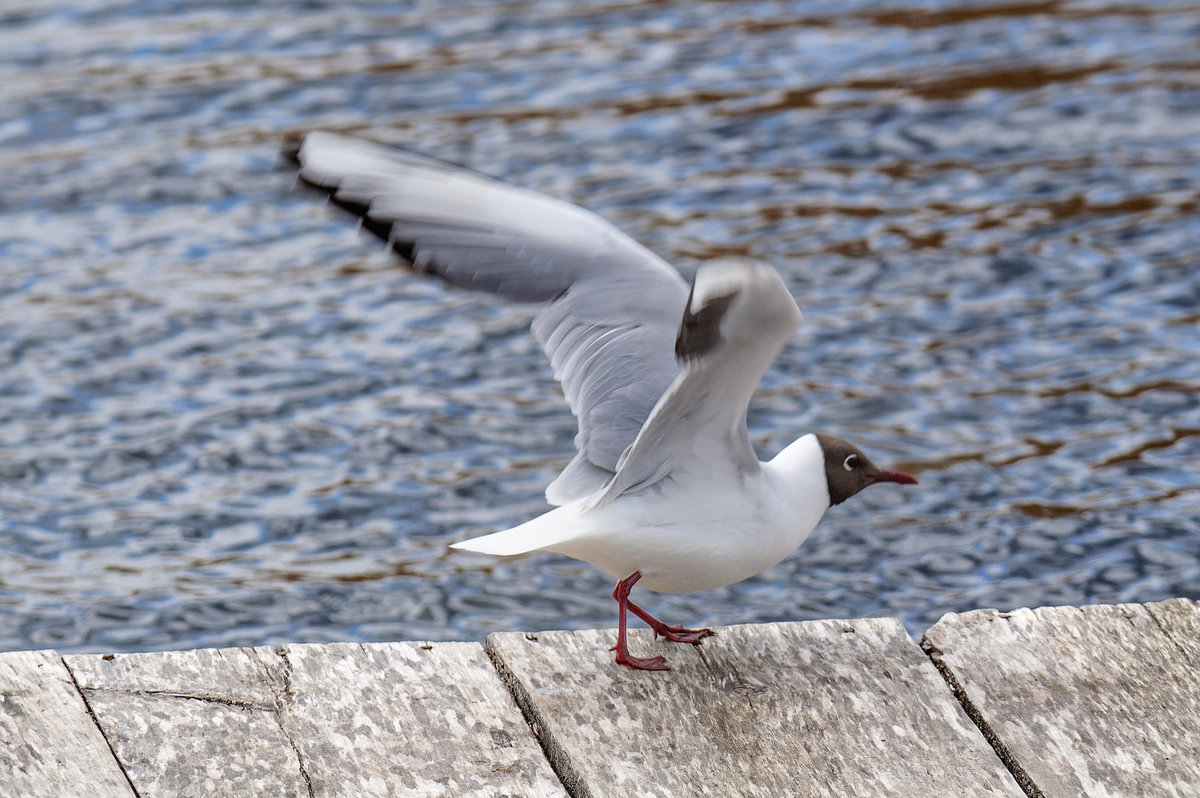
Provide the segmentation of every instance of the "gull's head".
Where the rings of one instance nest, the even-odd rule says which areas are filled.
[[[838,437],[818,433],[816,437],[821,448],[831,505],[839,504],[870,485],[882,482],[889,482],[901,484],[917,484],[917,480],[906,473],[878,468],[854,445]]]

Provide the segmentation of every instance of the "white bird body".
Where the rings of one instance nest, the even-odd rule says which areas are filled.
[[[457,285],[543,305],[532,325],[578,422],[577,455],[546,489],[546,499],[559,507],[517,527],[454,544],[453,548],[506,556],[544,549],[586,561],[620,580],[614,593],[620,611],[616,661],[634,668],[665,669],[662,657],[632,658],[626,649],[626,610],[633,612],[670,641],[697,643],[712,631],[668,626],[628,600],[634,583],[665,593],[716,588],[754,576],[790,555],[810,534],[827,509],[875,482],[915,483],[906,473],[879,470],[849,442],[819,434],[804,435],[764,464],[753,451],[746,430],[746,408],[761,377],[800,323],[801,313],[777,270],[748,258],[720,258],[701,265],[690,288],[667,263],[594,214],[573,205],[415,155],[329,133],[311,133],[294,155],[303,182],[329,193],[332,202],[360,216],[363,227],[386,241],[415,268]]]
[[[676,468],[668,478],[636,494],[597,507],[587,498],[561,506],[517,527],[454,544],[453,548],[504,556],[540,550],[558,553],[591,563],[617,580],[641,571],[640,586],[659,592],[676,593],[716,588],[752,577],[791,555],[811,533],[829,506],[821,451],[815,435],[802,436],[754,472],[698,457]],[[731,490],[739,499],[730,501]]]

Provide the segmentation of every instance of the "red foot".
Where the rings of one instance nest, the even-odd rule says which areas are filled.
[[[633,669],[661,671],[670,670],[670,667],[666,663],[665,658],[661,656],[645,657],[636,657],[629,655],[627,651],[623,653],[618,651],[615,658],[616,663]],[[616,645],[609,650],[616,650]]]
[[[611,650],[617,651],[615,659],[617,663],[634,669],[651,670],[669,670],[664,658],[660,656],[645,658],[634,657],[628,654],[626,634],[626,610],[631,611],[649,625],[654,632],[656,638],[660,636],[670,641],[699,645],[704,638],[715,634],[711,629],[689,629],[677,626],[668,626],[629,600],[628,596],[633,586],[641,577],[641,572],[636,570],[633,574],[618,583],[613,592],[613,597],[618,603],[619,622],[617,643]]]
[[[652,626],[656,638],[660,636],[672,642],[688,643],[699,645],[704,638],[716,634],[709,628],[691,629],[675,626]]]
[[[698,645],[706,637],[716,635],[711,629],[692,629],[676,626],[669,626],[632,602],[626,600],[627,608],[649,625],[654,632],[656,638],[660,636],[670,641],[688,643]]]

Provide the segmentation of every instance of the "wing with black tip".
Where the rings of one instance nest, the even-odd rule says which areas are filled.
[[[493,293],[510,300],[545,304],[533,323],[533,331],[549,358],[580,429],[575,441],[580,453],[547,490],[547,498],[556,505],[588,495],[609,483],[624,451],[631,445],[655,404],[682,370],[671,348],[687,298],[687,285],[675,269],[597,215],[566,202],[519,188],[419,155],[336,134],[309,133],[293,154],[302,182],[326,192],[333,203],[360,217],[364,228],[384,240],[418,271],[436,275],[453,285]]]

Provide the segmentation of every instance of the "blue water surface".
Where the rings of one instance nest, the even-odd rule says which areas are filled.
[[[921,480],[920,488],[878,487],[833,510],[798,554],[750,581],[700,594],[645,597],[647,606],[675,623],[707,624],[895,614],[916,633],[949,610],[1200,597],[1200,10],[1190,3],[638,2],[433,3],[39,0],[0,7],[0,568],[0,648],[117,651],[340,640],[478,639],[495,630],[604,627],[616,621],[606,576],[554,554],[503,560],[446,552],[450,542],[521,521],[546,509],[540,491],[571,456],[574,422],[527,327],[533,312],[412,276],[338,214],[295,190],[276,153],[286,137],[318,127],[405,145],[593,208],[690,274],[704,257],[750,253],[780,268],[806,314],[803,329],[766,377],[748,418],[754,443],[765,457],[809,429],[839,433]]]

